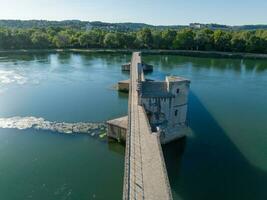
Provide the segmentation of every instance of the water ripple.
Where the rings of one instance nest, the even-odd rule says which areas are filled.
[[[21,85],[25,84],[27,82],[27,78],[24,76],[22,76],[22,75],[11,70],[0,70],[0,86],[3,85],[12,84],[10,83],[15,83]]]

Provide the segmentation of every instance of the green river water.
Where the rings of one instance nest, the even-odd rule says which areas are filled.
[[[80,127],[80,122],[91,123],[102,123],[109,119],[122,116],[127,114],[127,95],[116,91],[114,85],[117,81],[127,79],[129,75],[121,72],[121,64],[130,61],[131,55],[100,53],[26,53],[22,54],[0,54],[0,200],[22,200],[26,199],[43,200],[80,200],[99,199],[116,200],[122,198],[124,159],[124,146],[93,134],[70,134],[64,129],[58,133],[48,124],[55,124],[62,129],[61,122],[73,123]],[[195,200],[267,200],[267,60],[214,59],[210,58],[198,58],[169,55],[146,55],[142,58],[148,63],[154,65],[154,72],[147,75],[148,78],[163,79],[167,75],[177,75],[192,79],[191,87],[188,117],[191,134],[186,138],[163,147],[168,172],[174,199]],[[42,128],[30,128],[33,121]]]

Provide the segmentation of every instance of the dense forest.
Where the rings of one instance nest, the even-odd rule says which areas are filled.
[[[120,31],[114,30],[92,29],[89,30],[66,27],[49,27],[47,28],[0,28],[0,49],[38,49],[61,48],[103,48],[126,49],[165,49],[190,50],[219,51],[240,52],[263,53],[267,53],[267,30],[244,31],[246,30],[239,31],[200,29],[191,29],[187,28],[175,30],[171,29],[159,30],[148,28],[144,28],[137,31]]]

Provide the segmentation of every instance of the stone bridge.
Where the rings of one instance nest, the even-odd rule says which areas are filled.
[[[130,68],[129,101],[128,104],[128,125],[126,137],[125,167],[124,178],[123,199],[126,200],[144,199],[151,200],[168,200],[172,199],[172,196],[164,159],[161,146],[159,135],[155,133],[152,133],[150,125],[145,110],[140,101],[140,94],[142,93],[140,85],[141,81],[144,81],[144,73],[143,73],[141,56],[139,52],[133,53]]]

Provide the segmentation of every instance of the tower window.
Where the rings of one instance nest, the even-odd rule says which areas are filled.
[[[180,91],[180,89],[177,89],[176,91],[177,95]]]
[[[178,114],[178,110],[175,110],[175,116],[179,115]]]

